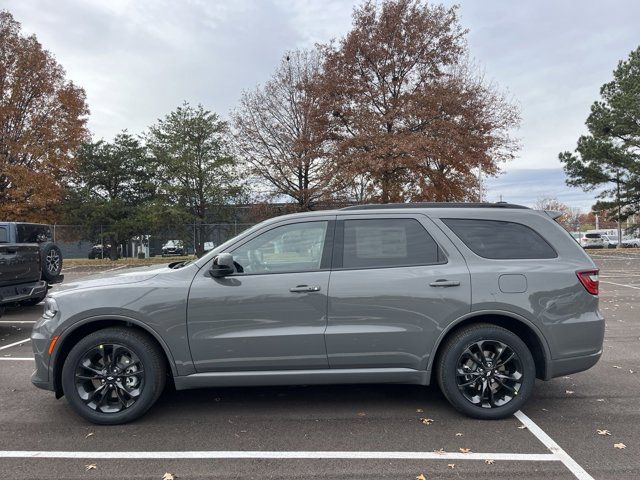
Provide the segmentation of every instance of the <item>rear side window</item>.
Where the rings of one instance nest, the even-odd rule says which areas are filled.
[[[0,243],[6,243],[8,242],[8,238],[7,229],[4,227],[0,227]]]
[[[529,227],[515,222],[488,220],[464,219],[441,219],[462,241],[469,249],[479,256],[490,259],[545,259],[558,257],[555,250],[536,232]]]
[[[601,235],[596,233],[589,233],[584,236],[587,238],[593,239],[597,239],[601,238]]]
[[[434,264],[439,263],[442,258],[437,244],[417,220],[413,219],[365,219],[361,220],[344,220],[344,244],[342,264],[342,268],[376,268]]]

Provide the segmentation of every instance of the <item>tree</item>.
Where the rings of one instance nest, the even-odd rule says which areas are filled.
[[[285,196],[295,200],[299,210],[311,210],[320,201],[327,198],[338,189],[335,180],[334,164],[328,160],[323,149],[326,138],[325,122],[320,109],[321,101],[316,91],[309,88],[321,71],[321,59],[318,51],[294,51],[286,54],[268,82],[252,91],[243,92],[239,107],[232,116],[235,131],[234,143],[239,155],[249,167],[249,172],[266,183],[269,196]]]
[[[369,0],[354,10],[352,29],[342,40],[324,47],[325,60],[320,78],[316,85],[318,97],[324,99],[332,142],[331,151],[344,179],[368,179],[366,199],[382,202],[428,200],[465,200],[478,198],[478,170],[490,175],[496,174],[500,163],[511,158],[518,146],[508,133],[519,122],[517,110],[477,73],[466,58],[465,32],[459,25],[456,9],[427,4],[421,0]]]
[[[561,202],[556,197],[539,197],[534,206],[535,210],[552,211],[563,213],[557,220],[558,223],[564,227],[567,231],[580,231],[582,212],[577,208],[573,208]]]
[[[110,143],[103,140],[84,144],[79,150],[77,167],[72,177],[70,191],[66,202],[67,216],[70,221],[84,225],[92,236],[98,237],[98,226],[102,226],[100,234],[107,238],[112,246],[110,254],[112,260],[117,259],[117,245],[135,236],[147,234],[152,225],[149,202],[154,198],[155,188],[152,182],[153,174],[146,148],[139,140],[124,130]]]
[[[613,80],[603,85],[600,90],[601,99],[593,103],[586,124],[589,133],[579,137],[575,151],[559,153],[559,159],[564,165],[568,185],[579,187],[586,191],[602,189],[597,195],[598,200],[592,209],[597,212],[609,212],[608,217],[616,220],[619,238],[621,238],[621,221],[640,211],[640,47],[631,53],[627,59],[619,63],[613,74]]]
[[[0,11],[0,218],[18,220],[54,222],[64,191],[64,178],[74,165],[73,153],[88,136],[86,125],[88,111],[84,91],[65,78],[65,71],[56,61],[52,54],[43,49],[35,36],[25,36],[21,34],[21,25],[6,11]]]
[[[227,123],[219,119],[216,114],[204,109],[202,105],[193,107],[185,103],[149,129],[147,136],[147,144],[153,154],[159,193],[163,198],[163,205],[173,205],[187,213],[189,219],[194,225],[194,243],[197,256],[203,255],[205,239],[203,233],[204,224],[212,220],[217,220],[226,215],[227,205],[241,194],[241,183],[235,174],[236,161],[229,152]]]

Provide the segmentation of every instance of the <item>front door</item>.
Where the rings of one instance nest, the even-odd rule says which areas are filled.
[[[435,342],[446,325],[470,311],[471,299],[470,274],[465,262],[459,251],[430,219],[421,214],[355,215],[340,217],[336,227],[335,245],[329,295],[329,315],[326,340],[330,368],[407,368],[424,370]]]
[[[190,348],[197,371],[262,370],[328,368],[324,337],[327,321],[327,300],[334,217],[314,217],[312,221],[289,221],[265,227],[228,252],[233,255],[237,273],[223,278],[211,278],[206,265],[196,276],[190,290],[188,306],[188,327]]]

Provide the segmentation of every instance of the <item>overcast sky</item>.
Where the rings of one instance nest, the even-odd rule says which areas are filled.
[[[90,128],[96,137],[108,139],[123,128],[139,133],[184,101],[201,104],[225,117],[238,101],[241,91],[266,80],[282,55],[289,49],[302,48],[343,35],[350,28],[353,0],[93,0],[2,0],[0,8],[7,8],[22,24],[25,32],[34,33],[67,70],[68,77],[86,90],[91,111]],[[640,2],[636,0],[544,1],[468,0],[459,2],[461,22],[469,31],[468,41],[472,57],[481,65],[487,78],[497,83],[521,108],[523,123],[517,134],[523,146],[516,160],[504,166],[504,174],[487,182],[487,200],[504,200],[531,205],[540,196],[553,195],[573,206],[589,209],[593,196],[564,185],[564,177],[556,155],[563,150],[573,150],[578,136],[585,131],[584,122],[603,82],[609,81],[617,62],[640,44]]]

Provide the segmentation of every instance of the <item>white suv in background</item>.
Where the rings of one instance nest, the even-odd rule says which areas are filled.
[[[583,236],[581,240],[581,244],[583,248],[604,248],[608,246],[608,239],[605,246],[605,239],[603,234],[597,233],[588,233]]]

